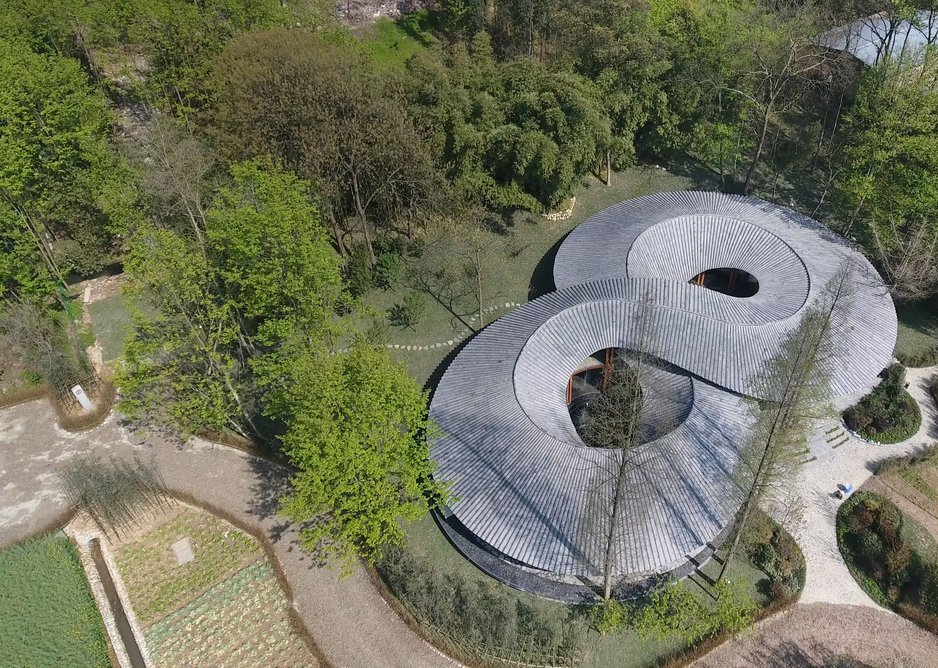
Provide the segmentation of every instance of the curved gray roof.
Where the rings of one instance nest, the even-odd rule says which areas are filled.
[[[570,419],[565,396],[567,380],[586,356],[606,348],[636,348],[632,325],[643,310],[655,319],[658,336],[650,353],[674,367],[651,367],[652,377],[642,380],[645,402],[659,412],[659,421],[674,421],[672,430],[631,450],[625,529],[618,537],[618,571],[634,577],[672,571],[723,531],[738,507],[730,479],[748,434],[749,414],[744,398],[754,373],[770,358],[844,258],[852,261],[857,292],[841,330],[834,384],[839,395],[867,386],[891,357],[896,331],[895,313],[887,292],[872,267],[844,242],[808,218],[758,200],[708,193],[660,193],[628,201],[599,213],[572,232],[560,247],[555,264],[556,290],[500,318],[467,344],[442,376],[429,411],[446,435],[431,445],[439,479],[452,483],[452,511],[476,537],[502,555],[533,568],[569,576],[599,573],[603,550],[588,530],[612,494],[606,473],[620,462],[622,451],[585,447]],[[761,287],[754,297],[738,299],[687,283],[699,271],[721,267],[741,268],[757,277]]]

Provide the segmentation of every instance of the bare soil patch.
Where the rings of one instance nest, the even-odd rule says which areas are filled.
[[[938,637],[892,613],[876,608],[815,603],[796,606],[758,625],[751,634],[743,634],[719,647],[692,665],[696,668],[775,668],[835,666],[863,666],[915,668],[933,668],[938,651]]]

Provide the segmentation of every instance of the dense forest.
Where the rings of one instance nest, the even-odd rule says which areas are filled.
[[[283,451],[299,470],[284,510],[299,521],[328,512],[306,535],[309,546],[330,545],[338,558],[375,557],[382,544],[400,539],[399,517],[415,517],[445,496],[427,459],[426,393],[381,347],[382,325],[360,297],[391,280],[404,258],[426,251],[427,239],[444,237],[482,258],[478,230],[499,230],[515,210],[545,213],[564,208],[588,175],[611,184],[620,170],[644,163],[702,172],[722,190],[778,200],[816,217],[862,246],[900,300],[933,299],[938,291],[938,71],[934,49],[865,66],[848,53],[821,47],[819,37],[835,27],[881,11],[894,30],[931,1],[825,0],[814,3],[759,0],[443,0],[400,18],[394,28],[417,46],[409,52],[384,48],[366,29],[351,29],[314,0],[7,0],[0,11],[0,329],[8,355],[18,355],[51,386],[65,386],[87,373],[67,286],[81,279],[122,266],[133,301],[133,328],[115,380],[127,418],[179,435],[232,433]],[[421,306],[412,301],[397,314],[405,321]]]

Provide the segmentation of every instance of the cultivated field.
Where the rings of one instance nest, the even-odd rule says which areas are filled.
[[[71,668],[107,668],[110,664],[104,628],[74,546],[62,532],[55,532],[0,551],[0,666],[7,667],[67,666]]]
[[[296,631],[290,616],[291,607],[261,547],[254,539],[213,515],[181,506],[156,520],[155,524],[123,538],[114,547],[118,569],[127,588],[132,607],[143,629],[145,641],[154,663],[159,666],[219,667],[226,666],[314,666],[318,663],[303,639]],[[187,563],[178,564],[171,545],[187,537],[195,558]]]

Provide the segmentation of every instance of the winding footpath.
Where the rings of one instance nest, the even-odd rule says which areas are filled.
[[[802,465],[793,484],[793,490],[803,501],[802,517],[788,517],[786,513],[776,512],[776,517],[794,536],[805,555],[807,566],[807,579],[800,601],[804,604],[819,602],[835,604],[879,607],[863,591],[849,572],[837,546],[836,537],[836,514],[841,502],[832,495],[839,483],[851,483],[857,489],[872,476],[881,461],[895,456],[914,452],[938,440],[938,412],[928,389],[928,381],[938,370],[938,366],[907,370],[908,390],[917,402],[922,412],[922,424],[916,436],[899,444],[885,445],[872,445],[852,436],[839,448],[818,453],[818,459]]]
[[[37,532],[58,527],[68,509],[55,472],[57,466],[80,453],[96,453],[103,457],[132,458],[136,456],[159,467],[168,488],[221,510],[268,536],[293,591],[294,605],[327,662],[335,666],[440,667],[456,665],[416,636],[385,603],[361,568],[341,579],[337,570],[321,566],[298,546],[296,528],[275,514],[278,499],[288,485],[285,470],[234,449],[196,441],[182,449],[158,438],[136,439],[111,416],[101,427],[75,435],[57,428],[53,409],[44,401],[34,401],[0,411],[0,548],[22,540]]]

